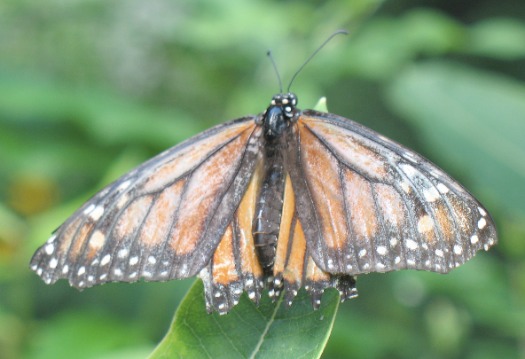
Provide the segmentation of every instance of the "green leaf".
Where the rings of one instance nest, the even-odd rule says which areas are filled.
[[[525,84],[497,75],[451,63],[433,62],[414,66],[401,73],[391,86],[388,94],[392,106],[402,116],[413,122],[418,128],[421,141],[435,150],[431,152],[433,158],[448,164],[464,177],[472,179],[470,187],[478,186],[477,191],[482,192],[496,202],[500,200],[502,205],[510,209],[524,211],[525,195],[522,188],[525,181],[525,142],[522,137],[525,132]]]
[[[521,21],[510,18],[492,18],[475,24],[471,29],[469,33],[469,40],[467,43],[467,51],[472,54],[485,56],[489,56],[495,58],[507,60],[513,60],[525,57],[525,24]]]
[[[327,105],[327,101],[326,97],[321,97],[318,101],[314,108],[316,111],[327,112],[328,112]]]
[[[239,303],[226,315],[221,316],[217,313],[207,314],[205,307],[202,282],[197,280],[177,310],[172,324],[165,337],[151,355],[150,359],[167,358],[268,358],[319,358],[330,334],[339,304],[339,296],[336,290],[331,289],[326,291],[319,309],[313,311],[310,296],[302,289],[288,309],[281,299],[273,303],[265,293],[257,307],[244,293]]]

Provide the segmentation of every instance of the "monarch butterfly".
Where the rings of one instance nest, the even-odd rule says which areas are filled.
[[[251,300],[258,302],[265,287],[274,299],[282,294],[289,306],[302,286],[310,293],[314,308],[318,308],[324,289],[334,287],[340,291],[342,300],[357,296],[355,276],[371,272],[385,272],[407,268],[445,273],[467,261],[480,249],[486,250],[497,242],[495,227],[487,211],[465,189],[432,163],[401,145],[351,120],[329,113],[297,109],[297,96],[289,92],[275,95],[266,111],[216,126],[154,157],[106,187],[89,200],[58,228],[47,242],[36,251],[29,266],[48,284],[66,277],[71,285],[80,289],[111,281],[161,281],[199,276],[204,283],[207,310],[226,314],[237,302],[245,290]]]

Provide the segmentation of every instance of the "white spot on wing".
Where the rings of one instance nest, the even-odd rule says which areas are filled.
[[[485,227],[487,223],[485,219],[486,218],[480,218],[478,222],[478,227],[480,230],[484,228]]]
[[[111,255],[110,254],[106,254],[102,259],[101,261],[101,265],[104,266],[108,264],[109,263],[111,259]]]
[[[97,250],[101,248],[104,244],[106,239],[106,236],[99,230],[98,230],[93,233],[89,242],[89,245],[92,249]]]
[[[477,235],[472,235],[474,236],[471,236],[470,240],[471,244],[475,244],[478,243],[479,239]]]
[[[429,187],[424,190],[423,193],[426,201],[431,202],[433,202],[440,198],[440,195],[438,191],[433,187]]]
[[[365,249],[361,249],[358,254],[360,256],[358,257],[363,257],[367,254],[367,250]]]
[[[52,243],[50,243],[46,245],[44,249],[45,249],[46,254],[50,255],[53,254],[53,253],[55,249],[55,245]]]
[[[96,206],[89,214],[89,217],[95,221],[96,221],[101,218],[104,213],[104,208],[102,205],[98,205],[100,206]]]
[[[407,176],[408,177],[411,179],[413,179],[417,174],[417,172],[415,168],[411,165],[404,163],[400,163],[399,166]]]
[[[445,185],[441,183],[438,183],[437,185],[437,189],[443,194],[445,194],[449,192],[449,188]]]
[[[131,183],[131,180],[126,180],[126,181],[122,183],[118,186],[117,191],[122,191],[128,188]]]
[[[96,207],[95,204],[91,203],[93,204],[91,204],[87,207],[86,208],[83,212],[84,215],[87,215],[92,212],[95,208]]]
[[[129,251],[127,248],[122,248],[124,249],[120,249],[117,254],[118,258],[124,258],[128,255]]]
[[[455,254],[457,255],[461,255],[463,252],[463,248],[459,245],[454,245],[454,248],[453,249]]]
[[[418,248],[418,243],[411,239],[408,239],[406,242],[406,247],[411,250],[414,250]]]
[[[479,213],[483,216],[486,216],[487,213],[486,212],[483,208],[479,207],[478,208]]]
[[[58,259],[53,257],[49,263],[49,267],[52,269],[56,268],[58,264]]]
[[[387,248],[384,246],[378,246],[377,249],[377,253],[381,255],[386,255],[387,253]]]

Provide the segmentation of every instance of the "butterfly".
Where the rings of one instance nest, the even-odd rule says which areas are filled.
[[[113,281],[133,282],[141,278],[148,281],[161,281],[198,276],[204,281],[207,309],[226,313],[237,303],[244,290],[251,300],[258,301],[264,288],[268,288],[271,297],[278,297],[283,290],[288,305],[303,285],[311,294],[314,307],[318,307],[325,288],[334,287],[340,291],[342,300],[356,296],[355,276],[371,272],[385,272],[407,268],[446,273],[468,260],[480,249],[488,250],[497,240],[494,224],[484,207],[460,185],[428,160],[375,132],[348,119],[332,114],[297,108],[297,97],[292,93],[276,94],[264,113],[239,119],[214,127],[154,157],[103,189],[72,215],[33,256],[30,267],[48,284],[65,277],[73,287],[82,288]]]
[[[431,162],[397,143],[353,121],[333,114],[298,108],[296,94],[280,91],[263,113],[234,120],[209,129],[147,161],[97,193],[61,225],[32,258],[30,266],[48,285],[64,277],[74,287],[81,289],[108,282],[161,281],[199,276],[204,284],[207,311],[226,313],[237,304],[244,291],[252,301],[258,302],[265,288],[273,299],[283,295],[285,304],[290,305],[300,288],[304,287],[311,295],[313,308],[319,307],[324,290],[333,287],[340,291],[342,301],[357,296],[355,276],[367,273],[414,269],[446,273],[470,259],[481,249],[488,250],[497,240],[495,226],[487,210],[458,183]]]

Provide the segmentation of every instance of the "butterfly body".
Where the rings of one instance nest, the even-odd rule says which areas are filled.
[[[78,289],[112,281],[135,281],[141,278],[152,281],[186,278],[198,274],[204,282],[207,309],[226,313],[237,303],[244,290],[256,303],[266,287],[273,298],[284,292],[285,302],[290,305],[301,286],[310,292],[314,307],[319,306],[323,290],[332,287],[339,289],[342,300],[356,296],[355,276],[365,273],[409,269],[427,270],[445,273],[465,262],[481,249],[486,250],[496,242],[495,227],[486,210],[462,187],[429,161],[398,144],[350,120],[332,114],[296,109],[297,99],[294,94],[278,94],[264,113],[235,120],[215,127],[158,155],[103,189],[71,216],[33,256],[30,267],[49,284],[63,277]]]

